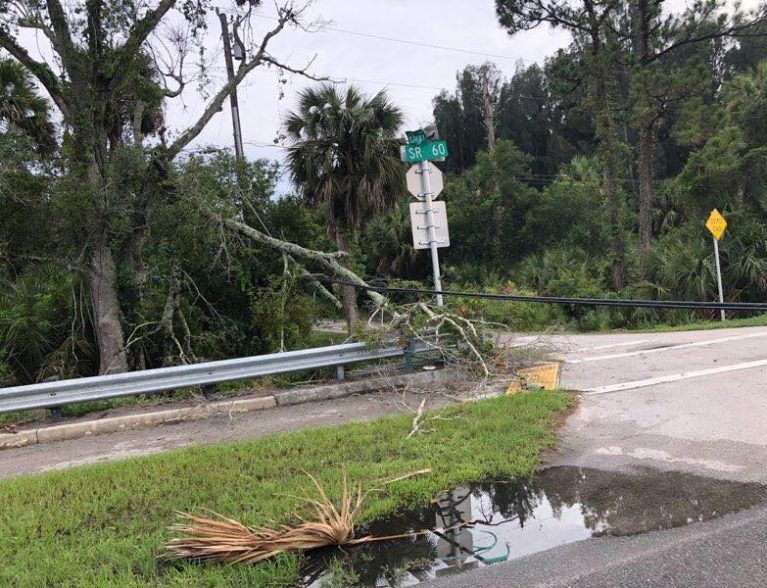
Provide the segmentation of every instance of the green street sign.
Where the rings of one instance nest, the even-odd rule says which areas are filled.
[[[432,160],[441,160],[446,158],[449,154],[446,141],[433,141],[435,142],[409,143],[400,148],[400,155],[402,161],[409,163]]]
[[[406,131],[406,135],[409,143],[410,144],[420,145],[427,142],[427,137],[425,132],[421,130],[415,131]]]

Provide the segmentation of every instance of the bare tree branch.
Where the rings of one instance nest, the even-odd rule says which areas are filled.
[[[313,76],[306,71],[311,62],[304,68],[296,69],[281,63],[267,53],[268,43],[285,28],[286,24],[295,22],[301,11],[294,9],[290,6],[278,8],[279,18],[276,26],[264,35],[254,56],[249,60],[243,61],[237,70],[235,76],[222,87],[208,104],[204,111],[197,121],[183,132],[164,152],[165,157],[172,159],[176,157],[181,150],[199,135],[215,114],[219,112],[232,90],[241,83],[248,74],[259,66],[265,63],[273,64],[283,69],[317,80],[322,79]]]
[[[162,0],[156,8],[146,13],[132,28],[127,40],[119,52],[111,73],[107,90],[111,92],[124,80],[130,69],[129,64],[135,57],[140,48],[170,9],[174,7],[177,0]]]
[[[297,244],[272,237],[245,224],[230,218],[222,218],[213,212],[203,208],[203,212],[216,221],[221,223],[226,227],[251,239],[262,244],[292,256],[313,261],[318,263],[332,273],[356,284],[364,289],[370,286],[356,274],[338,262],[338,258],[343,256],[343,252],[328,253],[307,249]],[[374,290],[366,290],[367,294],[375,304],[382,306],[386,304],[386,298]]]
[[[77,49],[72,39],[68,20],[61,3],[57,0],[46,0],[48,12],[51,22],[52,29],[54,34],[52,40],[53,45],[60,57],[65,70],[74,81],[79,80],[80,69],[77,64]]]
[[[272,64],[283,70],[296,74],[301,75],[309,79],[316,81],[328,81],[331,79],[326,76],[315,76],[307,72],[311,66],[316,58],[316,55],[312,57],[310,61],[302,68],[294,68],[280,62],[268,55],[264,55],[263,62]]]

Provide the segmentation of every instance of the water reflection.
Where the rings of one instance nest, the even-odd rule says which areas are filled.
[[[341,585],[372,587],[409,586],[430,579],[539,552],[567,543],[601,535],[629,535],[702,521],[752,506],[767,499],[767,488],[761,485],[717,480],[688,474],[643,470],[629,474],[569,467],[543,469],[534,479],[519,481],[489,481],[453,489],[445,493],[429,508],[407,512],[369,525],[363,532],[375,535],[388,535],[434,528],[435,532],[424,536],[372,544],[348,550],[326,550],[310,557],[302,585],[314,588]],[[334,579],[327,569],[335,559],[336,576],[344,577]],[[467,527],[455,528],[461,522],[472,524]]]

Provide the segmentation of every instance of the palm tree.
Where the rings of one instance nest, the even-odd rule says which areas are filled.
[[[329,83],[315,88],[306,89],[300,94],[298,110],[289,114],[286,124],[288,138],[293,143],[288,152],[288,161],[293,180],[300,188],[308,204],[312,206],[323,205],[327,211],[327,233],[341,251],[348,253],[352,250],[348,235],[357,244],[364,223],[376,213],[390,208],[403,191],[405,170],[398,157],[399,145],[396,135],[404,117],[383,90],[368,100],[358,89],[351,86],[344,92]],[[342,295],[350,331],[358,320],[355,288],[342,285]]]
[[[8,129],[23,133],[31,139],[39,152],[45,154],[52,152],[55,147],[55,134],[54,127],[49,118],[49,105],[46,99],[38,94],[29,74],[23,67],[14,61],[0,58],[0,121],[5,123]]]
[[[402,278],[412,278],[419,258],[419,251],[414,248],[411,238],[411,228],[408,201],[403,199],[389,213],[376,215],[369,223],[366,228],[363,243],[365,251],[374,262],[374,271],[383,274],[392,274]]]

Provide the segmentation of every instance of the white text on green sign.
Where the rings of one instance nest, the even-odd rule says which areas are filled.
[[[427,142],[427,137],[425,132],[421,130],[416,131],[406,131],[407,140],[409,144],[418,145],[422,144]]]
[[[401,148],[401,159],[406,162],[410,163],[428,160],[438,160],[446,158],[449,154],[446,141],[437,141],[418,144],[407,144]]]

